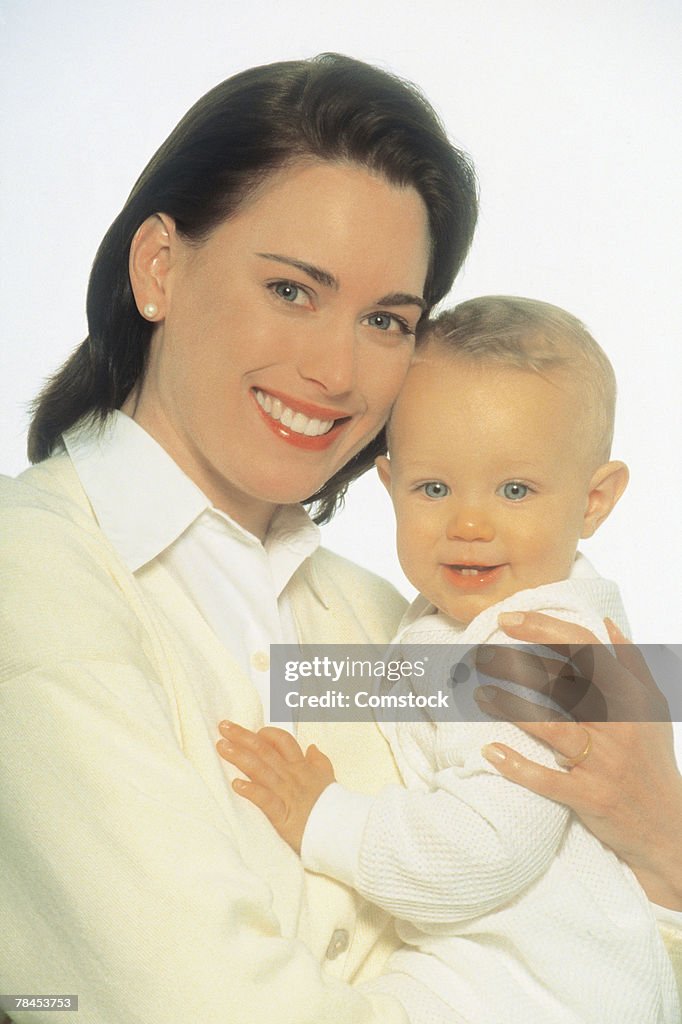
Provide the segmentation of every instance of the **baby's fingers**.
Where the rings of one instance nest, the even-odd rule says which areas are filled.
[[[243,746],[239,743],[221,739],[216,745],[216,749],[222,758],[227,761],[249,778],[253,782],[270,789],[276,789],[282,780],[275,767],[263,758],[257,750]]]
[[[282,800],[271,790],[266,787],[250,781],[239,779],[235,779],[232,784],[234,790],[257,807],[263,812],[275,829],[279,828],[286,815],[286,809]]]
[[[302,760],[304,756],[302,749],[292,734],[282,729],[271,726],[266,726],[259,730],[257,735],[275,748],[285,761],[292,763]]]
[[[290,759],[283,756],[280,745],[273,743],[272,735],[283,731],[274,728],[262,729],[257,733],[229,721],[224,721],[219,724],[219,731],[229,746],[244,752],[249,752],[262,763],[268,765],[275,771],[281,770],[284,761]]]
[[[328,757],[314,744],[310,744],[307,749],[305,756],[305,762],[315,770],[319,776],[327,776],[331,781],[335,781],[334,770],[332,763]]]

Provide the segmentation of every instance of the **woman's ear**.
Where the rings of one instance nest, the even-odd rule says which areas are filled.
[[[129,259],[129,271],[133,293],[138,310],[145,319],[154,322],[162,321],[166,316],[167,300],[166,278],[170,264],[171,248],[176,234],[174,220],[165,214],[154,214],[146,219],[137,230],[131,244]]]
[[[611,461],[600,466],[592,476],[589,486],[587,504],[581,537],[586,538],[592,536],[600,525],[609,515],[626,488],[629,478],[629,472],[627,466],[621,461]]]
[[[375,465],[382,483],[390,495],[391,493],[391,468],[390,461],[384,454],[375,458]]]

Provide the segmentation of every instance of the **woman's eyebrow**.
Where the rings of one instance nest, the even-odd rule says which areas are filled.
[[[289,265],[305,273],[318,283],[324,286],[338,290],[339,285],[337,279],[329,272],[305,262],[289,256],[270,253],[256,253],[257,256],[280,263]]]
[[[415,305],[422,310],[422,312],[426,311],[427,305],[423,298],[409,293],[398,292],[389,294],[377,300],[376,305],[392,306]]]
[[[257,256],[266,259],[291,266],[305,273],[318,283],[324,286],[338,290],[339,282],[330,272],[290,256],[279,254],[258,252]],[[408,293],[396,292],[384,296],[376,301],[376,305],[394,306],[415,305],[424,312],[428,306],[423,298]]]

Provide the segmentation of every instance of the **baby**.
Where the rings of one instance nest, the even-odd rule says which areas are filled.
[[[330,762],[312,746],[304,756],[291,735],[269,728],[255,738],[237,725],[224,725],[221,753],[253,781],[234,780],[235,789],[258,805],[312,871],[331,875],[395,916],[403,947],[391,957],[385,974],[372,985],[400,998],[413,1024],[452,1021],[486,1024],[669,1024],[680,1019],[673,974],[646,897],[630,871],[563,807],[503,780],[481,754],[482,744],[501,740],[546,765],[554,762],[544,746],[506,722],[420,722],[384,726],[407,788],[389,787],[373,797],[352,793],[335,782]],[[398,554],[405,573],[421,593],[403,621],[396,643],[474,644],[509,641],[496,624],[499,612],[541,610],[580,624],[608,643],[603,617],[628,630],[616,586],[598,576],[576,549],[607,517],[627,485],[627,469],[622,462],[609,461],[615,402],[614,372],[602,350],[574,317],[551,305],[520,298],[488,297],[466,302],[429,323],[388,426],[389,457],[376,460],[396,510]]]

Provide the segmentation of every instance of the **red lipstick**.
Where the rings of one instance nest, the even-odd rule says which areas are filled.
[[[322,420],[332,420],[349,418],[349,414],[342,411],[337,408],[326,407],[289,396],[281,392],[264,388],[255,388],[251,391],[260,391],[265,395],[278,399],[286,406],[296,412],[300,412],[308,418],[314,418]]]
[[[350,416],[338,417],[338,411],[291,399],[281,393],[269,391],[263,393],[279,399],[282,403],[295,412],[300,412],[305,416],[311,419],[329,420],[334,419],[334,424],[325,434],[310,436],[293,430],[271,416],[265,411],[256,399],[252,390],[254,404],[263,421],[276,436],[290,445],[301,450],[312,451],[324,451],[332,445],[350,420]]]

